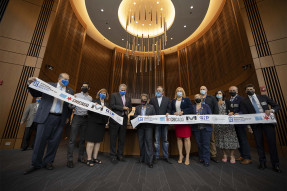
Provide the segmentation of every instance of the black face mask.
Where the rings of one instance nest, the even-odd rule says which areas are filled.
[[[199,98],[195,99],[196,104],[197,103],[200,103],[202,101],[200,100],[202,99]]]
[[[141,104],[144,105],[146,105],[147,101],[145,100],[141,100]]]
[[[236,94],[236,92],[232,91],[229,92],[230,96],[234,97]]]
[[[88,92],[88,88],[84,87],[86,88],[83,88],[81,89],[83,93],[87,93]]]
[[[250,90],[249,89],[246,93],[248,94],[246,95],[252,96],[254,93],[254,91]]]

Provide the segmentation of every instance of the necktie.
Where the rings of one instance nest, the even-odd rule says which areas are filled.
[[[124,107],[125,105],[125,96],[122,96],[122,100]]]
[[[256,113],[260,113],[259,109],[256,102],[254,98],[254,96],[252,96],[252,104],[256,112]]]
[[[61,111],[61,101],[62,100],[58,99],[57,100],[54,112],[56,113],[60,113]],[[60,86],[60,90],[62,90],[62,86]]]

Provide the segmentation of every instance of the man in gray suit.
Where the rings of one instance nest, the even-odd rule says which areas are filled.
[[[37,132],[33,153],[32,160],[32,166],[23,173],[27,174],[44,167],[49,170],[53,170],[54,168],[53,164],[56,154],[61,138],[63,128],[66,121],[70,116],[72,111],[68,106],[68,103],[60,100],[51,96],[35,90],[28,87],[29,91],[33,97],[42,97],[38,110],[35,117],[34,122],[38,123]],[[74,95],[74,91],[67,86],[69,82],[69,75],[66,73],[59,74],[58,83],[48,83],[52,86],[60,90],[69,94]],[[28,79],[28,85],[36,80],[35,76]],[[43,159],[44,152],[47,143],[47,149],[45,157]]]
[[[21,125],[25,123],[26,121],[26,126],[24,135],[23,140],[22,147],[22,151],[28,150],[27,149],[29,145],[31,136],[34,130],[36,131],[37,125],[37,123],[33,122],[34,120],[34,118],[38,109],[39,104],[41,100],[41,97],[37,97],[36,99],[36,103],[33,103],[29,104],[24,113],[21,120]],[[31,147],[33,148],[35,140],[35,138],[34,137],[33,143]]]

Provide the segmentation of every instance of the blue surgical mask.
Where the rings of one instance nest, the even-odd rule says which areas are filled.
[[[161,97],[162,95],[162,93],[160,92],[156,92],[156,97]]]
[[[125,91],[120,91],[121,96],[123,96],[127,93]]]
[[[200,90],[200,94],[203,95],[207,94],[206,93],[206,91],[204,90]]]
[[[223,96],[219,94],[218,95],[217,93],[216,98],[221,99],[222,99]]]
[[[177,96],[180,97],[182,97],[182,92],[177,92]]]
[[[61,81],[64,86],[67,86],[69,84],[69,80],[63,80]]]
[[[105,99],[106,98],[106,94],[101,94],[100,92],[99,97],[100,95],[100,99]]]
[[[36,99],[36,102],[40,103],[41,99]]]

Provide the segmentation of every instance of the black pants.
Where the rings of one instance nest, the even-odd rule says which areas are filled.
[[[79,148],[79,152],[78,159],[82,160],[85,150],[85,134],[88,123],[88,119],[87,116],[82,116],[74,115],[72,122],[70,136],[69,142],[67,150],[67,160],[69,161],[73,161],[73,153],[77,136],[79,131],[80,131],[80,137]]]
[[[109,126],[110,142],[110,153],[111,157],[122,157],[123,155],[125,140],[126,134],[126,130],[128,118],[127,116],[124,116],[123,123],[123,125],[121,125],[117,123],[113,120],[110,120]],[[118,150],[116,150],[116,145],[118,139]]]
[[[239,143],[240,147],[238,149],[240,153],[240,156],[244,158],[244,159],[248,159],[251,160],[250,149],[248,141],[248,138],[246,132],[246,128],[245,130],[246,125],[234,125],[237,136]]]
[[[37,123],[33,122],[31,126],[30,127],[26,127],[25,129],[25,133],[23,139],[22,147],[23,149],[27,149],[29,145],[31,136],[34,130],[35,130],[36,133],[37,131]],[[36,137],[36,135],[33,140],[32,146],[31,146],[33,149],[35,141]]]
[[[148,164],[151,164],[153,159],[153,128],[145,124],[138,128],[138,133],[140,152],[140,161],[144,162]]]
[[[32,159],[32,166],[39,168],[46,165],[48,163],[53,163],[61,138],[63,128],[64,124],[61,124],[61,122],[62,116],[57,116],[50,114],[49,114],[47,119],[45,123],[41,124],[42,123],[38,124],[37,129],[37,133],[33,152]],[[46,145],[47,145],[47,149],[45,157],[43,158],[44,153]]]
[[[264,149],[263,130],[265,134],[265,137],[266,135],[269,150],[271,162],[273,166],[278,165],[279,165],[279,160],[276,145],[276,139],[275,126],[271,124],[255,124],[257,125],[252,125],[252,129],[254,134],[255,139],[260,162],[266,162],[266,158]]]

